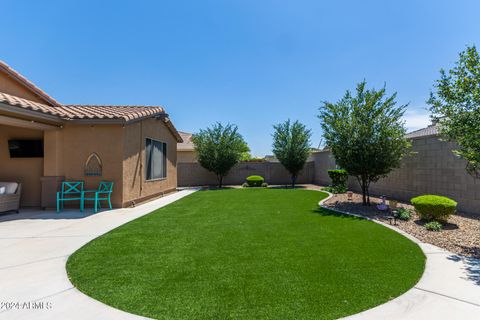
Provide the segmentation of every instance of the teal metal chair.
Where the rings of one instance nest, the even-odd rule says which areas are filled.
[[[61,185],[61,191],[58,191],[56,197],[56,208],[58,214],[64,207],[64,202],[69,201],[80,201],[80,211],[83,212],[84,208],[84,199],[83,201],[84,193],[84,181],[64,181]]]
[[[112,209],[111,199],[111,195],[113,188],[113,182],[109,182],[103,181],[102,182],[101,181],[97,190],[87,190],[83,191],[83,201],[94,201],[94,212],[96,213],[101,207],[101,201],[107,201],[109,208]],[[94,196],[85,196],[85,194],[94,194]]]

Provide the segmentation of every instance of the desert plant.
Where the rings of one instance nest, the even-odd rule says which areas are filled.
[[[273,143],[273,152],[275,156],[280,162],[289,172],[291,175],[291,182],[292,188],[294,188],[298,174],[303,168],[307,160],[310,153],[310,143],[311,131],[307,129],[304,125],[297,121],[291,123],[289,119],[283,123],[274,126]]]
[[[334,193],[343,193],[347,191],[347,187],[348,175],[347,171],[342,169],[336,169],[334,170],[328,170],[328,174],[332,182],[332,190],[334,190]]]
[[[455,201],[446,197],[435,195],[423,195],[411,199],[411,202],[415,209],[422,219],[429,221],[447,220],[449,216],[455,213],[457,204]]]
[[[198,161],[202,167],[216,174],[218,182],[218,186],[222,188],[223,179],[228,173],[231,168],[236,164],[249,149],[243,138],[240,134],[236,125],[228,124],[224,126],[220,123],[216,123],[210,128],[202,130],[198,133],[193,135],[192,140],[194,144]]]
[[[261,187],[264,182],[264,178],[261,176],[257,175],[253,175],[246,178],[246,183],[247,183],[249,187]]]
[[[405,138],[406,130],[403,115],[407,105],[397,106],[396,94],[387,97],[385,87],[379,90],[367,90],[365,80],[357,85],[356,94],[347,91],[342,99],[336,103],[324,102],[319,115],[326,145],[332,152],[338,165],[347,170],[348,174],[355,177],[359,183],[362,191],[364,205],[370,205],[369,188],[370,184],[389,174],[394,169],[399,167],[402,159],[408,152],[410,145],[409,141]]]
[[[442,227],[442,224],[440,222],[436,221],[432,221],[427,223],[423,226],[428,230],[431,231],[441,231]]]
[[[399,208],[395,210],[397,211],[396,215],[398,219],[406,221],[410,220],[412,214],[411,210],[404,208]]]

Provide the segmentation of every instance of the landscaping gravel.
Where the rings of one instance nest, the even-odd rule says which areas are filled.
[[[459,212],[448,219],[448,223],[443,225],[443,230],[438,232],[426,230],[424,226],[425,222],[421,220],[417,214],[413,213],[412,218],[408,221],[397,220],[396,225],[399,229],[403,230],[420,240],[443,248],[455,253],[476,258],[480,258],[480,215],[476,215]],[[339,194],[335,195],[324,203],[326,206],[380,220],[383,222],[390,223],[387,217],[389,213],[377,209],[376,205],[382,202],[380,199],[375,197],[370,197],[371,202],[371,206],[362,206],[362,195],[354,193],[352,201],[348,201],[347,194]],[[407,203],[398,201],[398,207],[403,207],[414,211],[413,206]]]

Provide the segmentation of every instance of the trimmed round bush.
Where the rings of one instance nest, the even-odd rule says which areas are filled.
[[[268,187],[268,183],[264,182],[265,183],[262,183],[261,187],[267,188]]]
[[[264,182],[264,178],[261,176],[255,175],[253,175],[246,178],[246,181],[249,187],[261,187]]]
[[[455,213],[456,211],[457,202],[453,200],[446,197],[435,195],[423,195],[411,199],[411,202],[415,209],[422,219],[430,221],[443,220],[443,221],[447,220],[449,216]]]

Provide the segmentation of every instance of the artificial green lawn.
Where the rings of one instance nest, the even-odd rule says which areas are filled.
[[[405,292],[419,280],[424,268],[425,258],[417,245],[395,232],[375,223],[318,208],[318,201],[327,196],[319,191],[272,189],[231,189],[212,191],[199,191],[170,205],[120,227],[92,241],[71,256],[67,264],[68,274],[74,285],[84,293],[109,305],[133,313],[160,319],[330,319],[353,314],[385,302]]]

